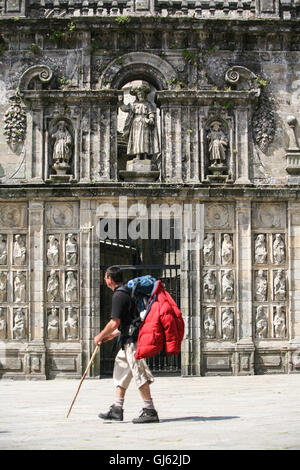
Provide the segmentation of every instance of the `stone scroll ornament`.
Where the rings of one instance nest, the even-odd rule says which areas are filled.
[[[29,84],[32,79],[37,78],[43,83],[48,83],[52,78],[53,74],[50,68],[45,65],[38,65],[29,68],[22,74],[15,94],[9,98],[10,105],[5,114],[4,121],[4,134],[7,142],[13,152],[16,152],[19,146],[25,142],[27,122],[25,109],[22,98],[23,98],[23,92],[27,89]]]
[[[273,141],[275,133],[275,114],[271,103],[271,99],[264,89],[267,81],[263,80],[248,69],[240,66],[233,66],[226,71],[225,80],[230,84],[236,87],[240,91],[244,90],[254,94],[258,98],[257,105],[252,118],[253,135],[255,143],[256,143],[262,152],[266,153],[269,146]]]

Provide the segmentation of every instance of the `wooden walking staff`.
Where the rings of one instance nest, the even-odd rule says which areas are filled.
[[[78,394],[83,381],[89,369],[90,368],[97,353],[101,344],[101,341],[96,347],[89,362],[85,371],[82,377],[76,393],[70,407],[68,412],[67,417],[68,418]]]

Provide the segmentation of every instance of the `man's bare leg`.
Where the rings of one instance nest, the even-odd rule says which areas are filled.
[[[151,396],[150,387],[148,382],[147,382],[143,384],[139,389],[142,398],[144,401],[148,400],[147,401],[151,400]]]

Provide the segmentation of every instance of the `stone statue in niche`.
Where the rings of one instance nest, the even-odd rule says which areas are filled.
[[[73,271],[68,271],[66,275],[67,276],[66,281],[66,302],[76,302],[78,297],[77,294],[77,280]]]
[[[0,265],[6,265],[7,263],[7,251],[6,240],[2,234],[0,234]]]
[[[286,296],[286,285],[285,272],[283,269],[279,269],[276,273],[274,279],[274,299],[277,300],[285,300]]]
[[[68,311],[68,317],[65,322],[65,335],[67,340],[79,339],[78,338],[78,317],[76,312],[74,308],[69,306]]]
[[[59,339],[59,324],[58,309],[54,306],[51,310],[51,312],[48,317],[48,326],[47,324],[48,339],[52,340],[56,340]]]
[[[18,308],[14,317],[13,336],[16,339],[23,339],[25,338],[26,328],[26,320],[25,315],[22,308]]]
[[[209,170],[216,176],[222,175],[227,169],[226,159],[226,155],[228,144],[228,140],[226,136],[222,130],[222,123],[219,121],[215,121],[210,124],[209,129],[210,129],[207,135],[208,146],[210,162]]]
[[[233,339],[234,333],[234,316],[233,311],[230,307],[226,307],[228,308],[223,309],[222,318],[222,335],[223,339],[227,340],[228,339]]]
[[[147,82],[143,82],[139,85],[131,87],[130,94],[136,96],[136,99],[134,103],[125,105],[123,99],[123,94],[119,94],[119,103],[120,109],[124,112],[129,113],[125,122],[123,133],[123,137],[127,139],[128,137],[127,154],[128,156],[137,160],[144,159],[149,159],[159,153],[159,145],[156,121],[156,112],[152,103],[146,99],[151,90]]]
[[[50,302],[54,302],[58,300],[59,294],[59,279],[57,275],[55,270],[51,270],[48,278],[47,289],[47,293],[48,301]]]
[[[230,300],[233,298],[234,288],[234,282],[233,275],[231,270],[226,270],[223,275],[222,278],[222,300],[226,300],[224,301]]]
[[[72,156],[72,137],[68,129],[65,121],[59,121],[57,125],[57,131],[51,135],[53,146],[53,156],[52,154],[53,163],[52,167],[56,172],[58,177],[64,177],[69,172],[70,168],[70,163]]]
[[[204,240],[203,251],[204,264],[207,265],[212,265],[214,264],[215,254],[215,250],[214,235],[210,233],[209,232]]]
[[[71,233],[67,235],[66,248],[66,264],[69,265],[76,265],[77,261],[77,252],[78,248],[76,238],[75,240],[75,235]]]
[[[48,265],[58,265],[59,263],[59,243],[57,239],[56,239],[54,235],[49,235],[48,240],[47,255],[47,259]]]
[[[14,280],[14,297],[15,302],[26,302],[26,277],[25,273],[21,271],[17,271]]]
[[[0,302],[5,302],[7,298],[7,272],[1,271],[0,272]]]
[[[268,333],[268,321],[266,316],[264,307],[262,306],[258,306],[256,312],[256,337],[259,338],[266,338]]]
[[[204,329],[205,337],[208,339],[214,339],[216,336],[216,324],[215,320],[214,309],[210,307],[208,307],[205,312],[204,323]]]
[[[15,234],[15,241],[13,247],[13,259],[14,265],[19,265],[17,266],[25,265],[26,255],[26,249],[23,237],[21,235],[17,234],[16,236]]]
[[[285,244],[281,234],[275,234],[275,238],[273,244],[273,258],[274,264],[281,264],[285,262]]]
[[[0,339],[6,339],[7,337],[7,328],[6,313],[4,308],[0,307]]]
[[[256,237],[255,244],[255,263],[259,264],[263,264],[266,263],[267,259],[267,252],[265,236],[264,234],[260,234]]]
[[[204,299],[211,300],[211,299],[215,299],[216,293],[216,278],[213,272],[212,271],[208,271],[205,275],[203,279],[203,281]]]
[[[233,246],[230,235],[228,234],[224,234],[224,235],[221,248],[221,254],[222,264],[224,265],[228,265],[233,263]]]
[[[275,338],[285,338],[286,336],[286,319],[285,315],[284,308],[283,306],[277,305],[275,308],[275,313],[273,322],[274,326],[274,332]]]
[[[264,274],[264,270],[258,270],[255,279],[255,296],[257,301],[266,301],[267,299],[267,280]]]

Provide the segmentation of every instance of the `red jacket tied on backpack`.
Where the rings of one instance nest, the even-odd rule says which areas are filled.
[[[165,350],[168,355],[172,354],[177,355],[180,351],[184,333],[184,323],[181,312],[174,300],[164,288],[162,282],[158,281],[155,289],[151,296],[149,304],[155,295],[155,300],[152,304],[149,312],[140,327],[137,343],[137,347],[135,359],[149,358],[159,353],[165,343]]]

